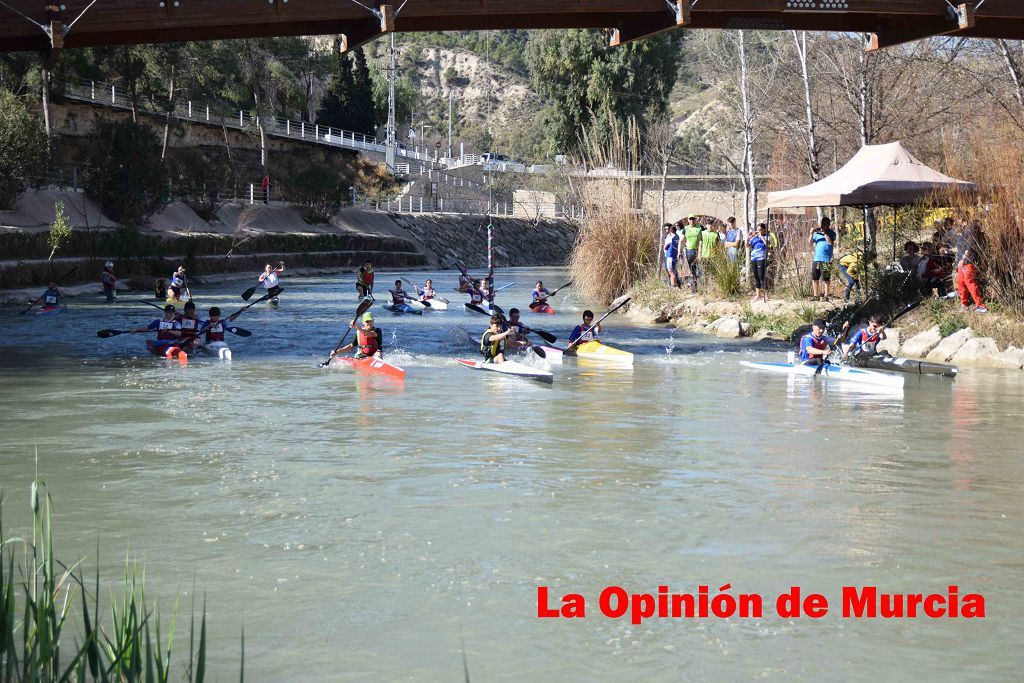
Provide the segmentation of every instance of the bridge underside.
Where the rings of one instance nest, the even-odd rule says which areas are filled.
[[[349,50],[387,32],[560,28],[606,28],[612,46],[675,28],[797,30],[874,33],[873,47],[883,47],[936,35],[1017,39],[1024,38],[1024,0],[973,0],[969,2],[934,0],[388,0],[233,0],[94,0],[50,0],[0,0],[0,51],[38,50],[48,52],[62,48],[274,36],[342,34]]]

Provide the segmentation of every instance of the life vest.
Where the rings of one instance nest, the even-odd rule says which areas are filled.
[[[110,271],[104,270],[101,277],[101,281],[104,288],[112,288],[116,286],[116,277]]]
[[[801,360],[804,361],[811,359],[804,350],[804,339],[810,339],[810,347],[819,350],[825,350],[829,348],[829,343],[826,337],[816,338],[810,333],[804,336],[801,340],[800,346],[801,350]]]
[[[371,270],[365,270],[364,268],[360,268],[358,280],[358,283],[367,288],[372,288],[374,281],[374,272]]]
[[[488,335],[492,335],[491,330],[486,330],[481,337],[480,347],[481,353],[487,358],[493,358],[504,351],[506,338],[503,338],[499,340],[488,343]]]
[[[172,332],[176,329],[180,329],[180,326],[177,320],[168,321],[163,319],[158,320],[157,335],[157,340],[173,340],[177,338]]]
[[[379,329],[374,327],[373,330],[378,335],[374,337],[369,336],[363,329],[357,329],[356,333],[357,337],[358,353],[361,356],[371,356],[380,350],[380,339],[381,333]]]
[[[43,299],[45,305],[50,306],[54,306],[58,305],[59,300],[59,296],[57,293],[50,290],[47,290],[44,294]]]
[[[268,290],[278,285],[279,283],[279,277],[276,271],[272,271],[264,277],[262,284],[264,288]]]
[[[422,299],[426,300],[433,299],[436,294],[434,288],[424,288],[422,291]]]
[[[198,331],[199,319],[192,317],[193,318],[183,316],[180,320],[181,338],[191,338],[196,336]]]
[[[225,337],[225,321],[220,320],[214,323],[210,323],[205,330],[206,343],[224,341]]]
[[[545,299],[549,296],[549,291],[545,288],[538,290],[533,290],[532,295],[534,301],[539,301]]]
[[[169,288],[180,289],[184,284],[183,278],[174,273],[171,278]]]
[[[392,296],[392,304],[399,305],[405,302],[406,299],[409,298],[407,294],[404,290],[398,289],[400,290],[393,290],[390,292]]]
[[[470,303],[479,305],[483,302],[484,296],[483,292],[474,289],[470,291],[471,299]]]

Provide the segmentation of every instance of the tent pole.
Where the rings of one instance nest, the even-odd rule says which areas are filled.
[[[895,262],[897,259],[897,224],[898,208],[894,206],[893,209],[893,218],[892,222],[893,234],[893,261]]]
[[[865,205],[862,212],[863,224],[862,230],[863,244],[862,248],[863,254],[864,280],[864,292],[866,293],[870,289],[868,261],[868,223],[867,219],[868,215],[868,207]]]

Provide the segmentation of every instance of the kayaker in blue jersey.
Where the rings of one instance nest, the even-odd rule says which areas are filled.
[[[380,328],[375,327],[373,314],[367,311],[362,317],[358,328],[355,321],[350,322],[350,327],[356,330],[356,340],[332,352],[331,357],[355,349],[354,358],[358,359],[373,356],[382,358],[382,346],[383,334]]]
[[[192,353],[203,323],[196,315],[196,307],[193,301],[187,301],[184,306],[182,314],[178,318],[181,333],[180,335],[183,340],[181,348],[187,352]]]
[[[851,344],[843,353],[843,361],[847,360],[850,354],[862,352],[869,354],[874,354],[877,343],[887,338],[886,333],[879,317],[876,315],[870,317],[868,326],[859,330],[850,340]]]
[[[470,296],[470,303],[478,306],[483,304],[485,299],[485,293],[482,285],[480,281],[473,281],[467,290]]]
[[[205,336],[204,344],[208,344],[214,342],[224,342],[227,323],[232,322],[240,313],[236,313],[223,320],[220,318],[221,314],[219,307],[214,306],[208,310],[209,319],[205,321],[201,321],[199,329],[201,335]]]
[[[501,363],[505,362],[504,353],[508,338],[516,334],[515,330],[511,328],[502,331],[502,321],[500,317],[496,315],[492,315],[490,319],[490,326],[483,334],[481,338],[480,349],[485,361],[489,363]]]
[[[543,281],[537,280],[535,288],[532,292],[532,301],[542,306],[547,304],[547,299],[550,295],[550,293],[543,285]]]
[[[802,337],[800,343],[800,360],[804,365],[817,366],[825,363],[832,352],[836,339],[825,335],[826,323],[820,318],[813,321],[811,332]]]
[[[156,340],[147,341],[147,345],[155,352],[161,352],[181,337],[181,326],[177,318],[175,305],[169,304],[164,307],[164,317],[153,320],[145,327],[132,328],[131,333],[137,333],[155,330],[157,334]]]
[[[418,288],[417,289],[418,294],[420,295],[421,301],[428,301],[436,297],[436,293],[433,287],[432,280],[427,278],[422,289]]]
[[[185,286],[185,270],[184,266],[180,266],[172,275],[167,290],[167,297],[173,299],[182,300],[181,294],[182,290]]]
[[[569,337],[569,349],[588,341],[596,340],[602,330],[601,325],[593,326],[594,313],[590,310],[584,310],[582,318],[582,325],[575,326]]]
[[[52,281],[48,283],[47,288],[41,297],[44,309],[50,309],[58,307],[63,294],[55,282]]]

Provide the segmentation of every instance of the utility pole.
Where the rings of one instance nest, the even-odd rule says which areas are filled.
[[[396,170],[396,153],[397,149],[396,134],[395,91],[396,72],[397,68],[396,61],[395,35],[392,31],[390,38],[390,58],[388,74],[389,93],[388,108],[388,117],[386,129],[386,165],[389,172],[394,174]]]
[[[447,157],[450,161],[452,157],[452,136],[453,130],[452,126],[453,96],[453,92],[449,84],[449,92],[448,123]]]

